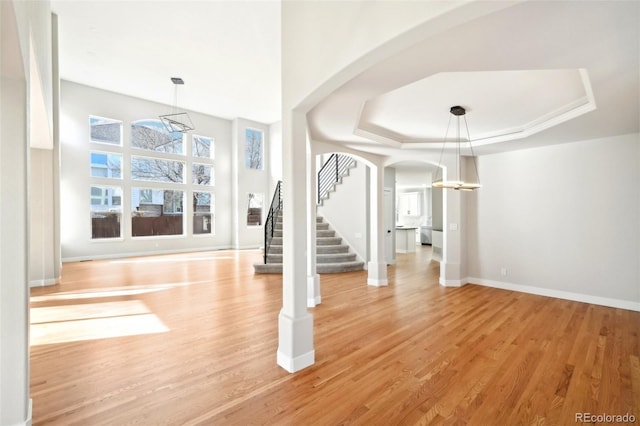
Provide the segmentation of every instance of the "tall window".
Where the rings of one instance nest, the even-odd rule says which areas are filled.
[[[262,170],[263,168],[263,132],[258,130],[246,128],[245,133],[245,163],[247,168]]]

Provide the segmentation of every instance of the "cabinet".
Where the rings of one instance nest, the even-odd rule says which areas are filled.
[[[398,208],[400,216],[417,216],[421,215],[420,202],[420,192],[407,192],[405,193],[400,193],[399,196]]]

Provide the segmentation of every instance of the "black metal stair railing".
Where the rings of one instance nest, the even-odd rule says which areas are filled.
[[[319,203],[324,199],[325,199],[328,193],[348,170],[354,162],[354,160],[351,156],[333,153],[323,165],[318,173],[317,190],[317,203]]]
[[[276,224],[279,213],[282,209],[282,181],[278,181],[275,190],[264,227],[264,264],[267,264],[268,253],[275,231]]]

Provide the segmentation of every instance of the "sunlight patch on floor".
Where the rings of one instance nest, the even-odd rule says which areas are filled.
[[[31,309],[31,345],[39,345],[80,341],[167,332],[169,330],[159,318],[141,301],[132,300],[126,301],[82,304],[69,306],[41,307]]]
[[[61,292],[39,296],[33,296],[29,299],[32,303],[63,300],[71,300],[112,297],[136,295],[160,291],[197,284],[209,283],[210,281],[201,280],[201,281],[180,282],[172,283],[145,285],[122,286],[116,287],[106,288],[98,290],[89,289],[77,291]]]
[[[187,257],[165,258],[134,259],[123,259],[113,260],[109,263],[116,264],[134,264],[157,263],[179,262],[198,261],[205,261],[227,259],[234,259],[234,257],[226,256],[214,256],[210,257]]]

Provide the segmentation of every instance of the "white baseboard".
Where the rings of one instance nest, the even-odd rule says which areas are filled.
[[[640,302],[629,301],[571,292],[532,286],[523,285],[471,277],[469,277],[464,280],[467,283],[471,283],[489,287],[525,293],[574,301],[592,304],[640,312]]]
[[[368,278],[367,281],[367,285],[370,286],[380,287],[384,286],[388,286],[388,279],[385,278],[383,279]]]
[[[28,283],[30,288],[38,287],[51,286],[56,284],[59,282],[59,278],[50,278],[48,279],[42,279],[32,280]]]
[[[27,413],[27,417],[25,420],[18,423],[14,423],[14,424],[10,426],[32,426],[32,399],[30,398],[28,402]]]
[[[463,279],[464,280],[444,280],[441,278],[439,278],[439,284],[444,287],[461,287],[467,283],[467,281]]]
[[[277,353],[277,364],[283,368],[290,373],[294,373],[301,370],[314,364],[315,360],[315,351],[313,350],[301,355],[294,358],[290,357],[278,350]]]
[[[310,308],[316,307],[316,306],[321,304],[321,296],[317,296],[314,298],[308,298],[307,301],[307,307]]]
[[[134,257],[157,255],[176,254],[183,253],[209,251],[228,250],[233,248],[229,245],[224,246],[219,246],[205,247],[165,250],[159,250],[135,252],[120,253],[100,255],[69,257],[62,258],[63,263],[69,262],[88,261],[93,260],[116,259]]]

